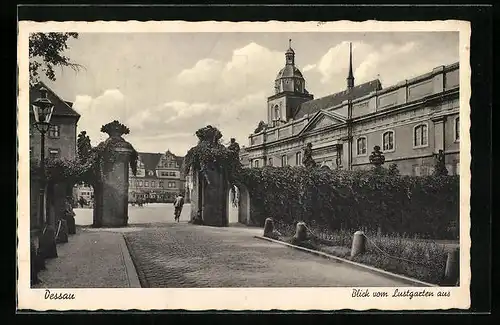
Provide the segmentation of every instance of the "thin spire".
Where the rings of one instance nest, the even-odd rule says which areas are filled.
[[[289,39],[289,48],[291,48],[291,43],[292,39]]]
[[[352,66],[352,43],[350,43],[349,46],[349,71],[347,79],[347,88],[350,89],[354,87],[354,78]]]

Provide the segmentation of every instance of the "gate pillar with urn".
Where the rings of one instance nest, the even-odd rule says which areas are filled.
[[[94,227],[123,227],[128,225],[128,201],[129,179],[129,164],[134,176],[137,169],[137,152],[130,143],[123,139],[122,135],[129,133],[129,129],[124,125],[115,120],[105,125],[101,128],[101,132],[107,133],[110,137],[99,144],[96,149],[97,153],[100,157],[98,166],[99,180],[95,185],[94,193],[95,201],[93,219],[93,223]]]

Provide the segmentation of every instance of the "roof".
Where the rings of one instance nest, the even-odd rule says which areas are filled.
[[[277,75],[276,79],[278,79],[288,77],[294,77],[302,79],[304,79],[302,74],[298,68],[293,65],[288,64],[283,68],[281,69]]]
[[[298,108],[296,113],[293,119],[298,119],[303,117],[308,114],[313,114],[321,110],[327,109],[335,106],[340,104],[344,101],[348,99],[348,91],[344,89],[344,91],[333,94],[327,96],[302,103]],[[379,78],[371,81],[361,84],[352,88],[352,99],[363,97],[369,94],[374,91],[383,89]]]
[[[53,116],[68,116],[78,118],[81,116],[72,108],[73,103],[62,99],[55,93],[52,89],[42,82],[39,82],[38,84],[30,88],[30,103],[36,100],[40,95],[39,90],[43,85],[48,91],[47,95],[48,97],[54,105]],[[30,114],[32,111],[31,106],[30,109]]]
[[[154,153],[138,152],[140,159],[144,165],[144,169],[147,170],[156,170],[162,156],[162,153]],[[168,150],[166,153],[167,155],[170,154],[178,164],[180,168],[183,165],[184,157],[177,156]]]
[[[144,169],[149,170],[156,170],[156,169],[161,157],[161,153],[149,153],[139,152],[138,154],[140,158],[140,160],[144,165]]]

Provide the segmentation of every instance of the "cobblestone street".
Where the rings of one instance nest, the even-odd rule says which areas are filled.
[[[123,233],[143,287],[159,288],[172,287],[283,287],[288,286],[303,287],[358,286],[408,286],[406,284],[366,271],[355,268],[346,264],[329,260],[274,243],[268,242],[252,237],[261,233],[262,229],[239,228],[235,227],[221,228],[191,225],[186,223],[165,223],[152,225],[135,225],[141,230]]]

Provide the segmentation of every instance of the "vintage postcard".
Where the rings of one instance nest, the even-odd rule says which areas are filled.
[[[426,310],[467,309],[470,305],[470,106],[470,25],[463,21],[388,22],[373,21],[357,22],[185,22],[181,21],[121,22],[43,22],[20,21],[18,39],[18,283],[18,309],[27,310],[294,310]]]

